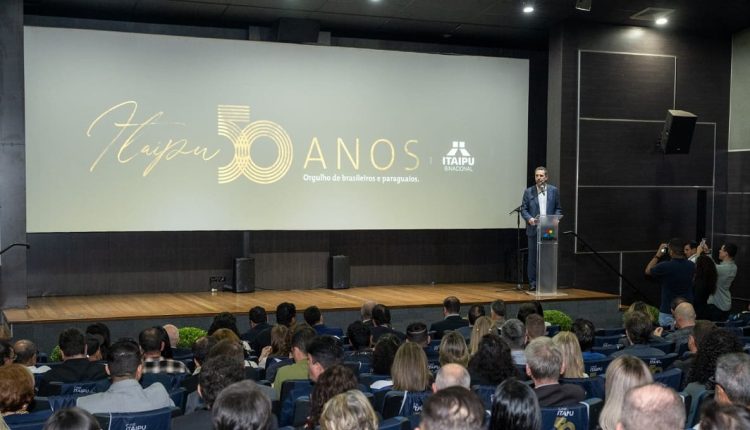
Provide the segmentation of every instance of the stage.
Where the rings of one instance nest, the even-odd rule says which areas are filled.
[[[302,313],[307,306],[315,305],[322,309],[326,324],[345,328],[352,321],[358,318],[361,304],[368,299],[390,306],[394,327],[403,330],[411,321],[433,322],[441,318],[442,301],[445,297],[453,295],[461,299],[463,316],[471,304],[488,304],[497,299],[505,300],[510,317],[516,314],[519,303],[534,300],[534,296],[517,290],[515,284],[495,282],[427,285],[400,285],[361,287],[339,290],[322,289],[257,291],[252,293],[210,292],[48,297],[30,298],[26,309],[7,309],[3,311],[15,339],[30,338],[36,341],[43,352],[55,346],[57,334],[65,328],[72,326],[83,329],[92,322],[105,322],[111,329],[113,338],[124,336],[136,337],[141,329],[156,324],[174,323],[178,326],[192,325],[207,328],[213,316],[225,310],[236,315],[239,328],[242,332],[248,328],[247,311],[254,306],[262,306],[268,311],[271,322],[276,306],[288,300],[297,306],[298,320],[302,320]],[[556,309],[565,312],[573,318],[582,317],[590,319],[599,327],[620,326],[619,296],[577,289],[561,289],[562,296],[540,298],[545,309]]]

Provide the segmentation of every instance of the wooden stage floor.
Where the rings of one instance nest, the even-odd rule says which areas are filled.
[[[7,309],[3,311],[8,324],[36,324],[90,321],[142,319],[158,317],[198,317],[211,316],[224,311],[236,314],[245,314],[252,306],[262,306],[272,314],[278,304],[285,301],[294,302],[299,312],[312,305],[316,305],[324,311],[344,311],[358,310],[364,301],[371,300],[384,304],[394,309],[442,306],[443,298],[453,295],[459,298],[463,304],[487,304],[499,298],[510,304],[534,300],[533,296],[517,291],[514,284],[494,282],[490,283],[419,285],[405,285],[361,287],[342,290],[317,289],[309,290],[257,291],[253,293],[237,294],[229,292],[206,292],[53,297],[29,298],[27,309]],[[619,297],[615,295],[576,289],[559,290],[566,295],[540,299],[546,301],[612,300]]]

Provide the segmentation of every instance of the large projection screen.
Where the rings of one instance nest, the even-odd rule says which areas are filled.
[[[68,29],[29,27],[25,29],[27,231],[34,232],[250,230],[460,229],[515,228],[515,218],[507,213],[519,204],[526,181],[529,60],[491,57],[442,55]]]

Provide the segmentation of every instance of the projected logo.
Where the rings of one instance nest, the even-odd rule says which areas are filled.
[[[218,105],[218,134],[230,140],[234,147],[234,156],[230,163],[218,169],[218,183],[223,184],[231,182],[242,176],[254,182],[261,184],[269,184],[275,182],[284,177],[291,167],[293,156],[293,147],[290,137],[282,127],[274,122],[263,120],[250,122],[250,106]],[[277,151],[276,158],[273,162],[266,166],[261,166],[254,162],[252,155],[252,146],[255,141],[264,137],[275,143]]]
[[[464,141],[452,141],[452,147],[445,156],[442,157],[442,163],[445,171],[462,172],[473,172],[473,167],[475,163],[475,159],[466,148],[466,145]]]

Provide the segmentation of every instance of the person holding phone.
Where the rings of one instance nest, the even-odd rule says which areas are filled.
[[[670,304],[675,297],[683,297],[693,303],[693,278],[696,265],[687,259],[684,252],[685,241],[675,237],[667,243],[661,243],[657,249],[656,253],[648,263],[645,269],[645,274],[654,278],[660,283],[661,291],[661,301],[659,309],[659,325],[664,326],[671,326],[675,321],[670,309]],[[668,256],[671,260],[660,262],[661,258]]]

